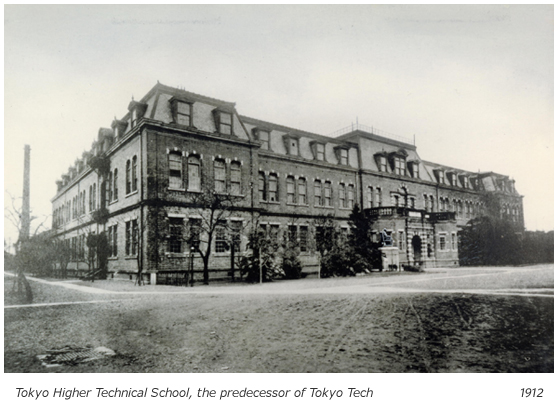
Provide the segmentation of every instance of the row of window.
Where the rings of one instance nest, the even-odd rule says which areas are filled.
[[[124,222],[124,236],[125,256],[136,256],[138,252],[140,239],[139,234],[138,219],[135,219]],[[109,249],[109,257],[118,257],[118,248],[119,230],[120,224],[116,223],[107,228],[107,237]]]
[[[84,215],[86,212],[86,191],[84,191],[74,197],[71,202],[69,201],[62,205],[53,212],[53,227],[58,227],[65,223]],[[137,156],[133,155],[132,159],[128,159],[126,163],[126,185],[125,189],[126,195],[136,192],[138,188]],[[118,173],[118,168],[110,171],[106,182],[106,201],[109,203],[117,201],[119,196]],[[97,208],[97,183],[92,183],[89,188],[89,200],[88,202],[89,212],[94,212]],[[104,201],[105,197],[101,193],[101,201]]]
[[[189,155],[184,163],[184,155],[180,152],[174,151],[169,153],[168,159],[169,189],[180,190],[186,189],[197,192],[201,191],[201,158],[196,155]],[[241,174],[242,164],[238,161],[233,161],[228,164],[224,159],[218,158],[213,161],[213,171],[214,189],[216,193],[229,193],[233,195],[242,195],[242,190]],[[186,182],[183,176],[187,176]]]
[[[258,190],[260,202],[280,202],[279,183],[279,175],[275,173],[271,173],[267,175],[263,172],[259,172],[258,177]],[[286,176],[286,204],[308,205],[307,188],[307,180],[303,176],[297,179],[293,176]],[[313,205],[319,207],[333,207],[333,191],[331,182],[317,179],[313,181]],[[353,184],[339,183],[338,190],[339,208],[353,208],[355,199],[355,188]]]

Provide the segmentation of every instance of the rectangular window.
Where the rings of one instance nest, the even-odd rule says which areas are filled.
[[[452,233],[451,236],[451,246],[452,250],[457,250],[456,238],[456,234],[454,233]]]
[[[394,167],[395,165],[394,171],[396,175],[400,175],[404,176],[405,175],[405,171],[404,160],[398,157],[395,157],[394,160]]]
[[[419,171],[418,164],[416,163],[412,163],[412,169],[413,177],[415,178],[419,178]]]
[[[381,207],[382,203],[381,188],[376,188],[376,194],[375,201],[376,207]]]
[[[373,187],[368,187],[367,190],[367,202],[368,208],[373,208]]]
[[[300,251],[305,253],[308,249],[308,227],[306,226],[301,226],[299,229],[299,243]]]
[[[278,200],[278,180],[277,175],[273,174],[269,176],[269,201],[272,202],[277,202]]]
[[[304,205],[307,203],[306,198],[306,194],[307,190],[306,185],[306,180],[303,178],[299,178],[298,183],[298,203]]]
[[[133,192],[137,191],[137,185],[138,181],[137,174],[137,156],[134,156],[132,160],[132,190]]]
[[[288,176],[286,181],[287,193],[287,203],[295,203],[295,184],[294,177],[290,176]]]
[[[113,257],[117,257],[118,255],[118,226],[116,223],[113,227],[112,225],[113,232],[113,236],[112,251],[112,255]]]
[[[193,191],[201,191],[201,180],[200,163],[200,159],[195,156],[188,156],[188,190]]]
[[[169,153],[169,188],[174,189],[183,189],[182,168],[182,155],[177,153]]]
[[[116,201],[118,200],[118,168],[114,169],[113,180],[113,200]]]
[[[215,190],[218,193],[226,193],[226,177],[225,160],[216,159],[214,163],[214,168]]]
[[[127,221],[125,225],[125,254],[130,256],[131,252],[132,233],[131,230],[132,230],[131,225],[131,221]]]
[[[339,154],[340,156],[340,164],[343,165],[348,165],[348,150],[346,149],[341,149]]]
[[[331,182],[325,182],[324,187],[324,206],[327,207],[332,207],[332,195]]]
[[[261,144],[261,149],[268,150],[269,150],[270,146],[269,147],[270,134],[268,131],[260,130],[258,133],[258,137]]]
[[[128,159],[126,163],[126,194],[132,193],[131,192],[131,161]]]
[[[445,184],[445,176],[444,172],[440,170],[439,172],[438,170],[438,179],[440,184]]]
[[[226,252],[227,248],[226,234],[226,230],[224,226],[217,226],[215,233],[215,252],[218,253],[222,253]]]
[[[183,228],[184,222],[182,218],[171,217],[169,220],[169,236],[170,234],[168,245],[168,251],[171,253],[182,253]]]
[[[232,115],[229,113],[221,112],[219,116],[219,132],[222,134],[231,135],[233,130],[232,125]]]
[[[445,235],[440,235],[439,240],[439,249],[443,251],[444,250],[446,250],[446,239]]]
[[[380,158],[379,156],[380,162],[380,171],[383,172],[387,172],[387,162],[386,157],[382,156]]]
[[[230,222],[231,232],[231,238],[232,244],[234,248],[235,253],[241,251],[241,242],[242,222],[240,221],[232,221]]]
[[[399,231],[398,234],[398,249],[402,251],[406,250],[405,249],[405,235],[403,231]]]
[[[346,208],[347,207],[346,192],[345,184],[344,183],[340,183],[339,188],[339,201],[340,205],[338,205],[342,208]]]
[[[234,195],[240,195],[241,193],[241,164],[238,162],[232,162],[231,165],[231,194]]]
[[[314,183],[314,205],[317,206],[321,206],[322,204],[322,186],[320,181],[316,180]]]
[[[136,218],[135,220],[132,220],[132,247],[131,254],[136,256],[138,252],[139,240],[138,222]]]
[[[112,202],[113,198],[113,190],[112,186],[113,178],[112,170],[109,174],[107,184],[108,197],[107,195],[108,201],[109,203]]]
[[[260,202],[268,200],[266,199],[265,180],[265,174],[261,171],[258,175],[258,184],[259,200]]]
[[[183,125],[190,126],[191,124],[191,104],[183,102],[177,101],[176,104],[176,123]]]
[[[324,144],[316,144],[316,160],[325,160],[325,148]]]
[[[347,190],[347,200],[348,208],[352,209],[354,206],[354,194],[355,194],[353,185],[348,185]]]

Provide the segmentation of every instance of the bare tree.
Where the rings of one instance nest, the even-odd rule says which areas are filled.
[[[199,218],[192,221],[190,225],[187,237],[187,241],[199,254],[203,262],[203,280],[204,284],[209,284],[209,262],[212,251],[212,246],[215,240],[231,245],[227,240],[227,234],[234,233],[237,229],[232,226],[229,218],[235,215],[238,209],[236,206],[242,198],[224,193],[216,193],[213,188],[205,187],[201,193],[194,195],[192,202],[192,208],[199,210]]]

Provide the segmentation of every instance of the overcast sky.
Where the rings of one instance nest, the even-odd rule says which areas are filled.
[[[355,121],[410,138],[415,135],[420,158],[472,171],[493,171],[514,177],[518,191],[524,195],[525,223],[528,230],[553,230],[553,6],[497,6],[5,6],[5,190],[21,197],[23,144],[31,144],[31,205],[35,216],[51,214],[50,199],[56,194],[55,182],[94,140],[100,127],[109,127],[114,117],[122,117],[132,96],[139,100],[157,82],[236,103],[240,114],[326,135]],[[14,241],[18,237],[8,224],[4,235]]]

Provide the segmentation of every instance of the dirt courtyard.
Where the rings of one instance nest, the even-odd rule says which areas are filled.
[[[10,294],[13,278],[5,274],[4,347],[5,372],[358,372],[554,372],[554,331],[553,264],[514,268],[463,268],[422,273],[274,282],[262,285],[216,285],[187,288],[164,286],[138,287],[129,282],[109,281],[90,283],[78,281],[30,281],[34,295],[33,306],[18,306]],[[41,353],[67,345],[111,348],[117,353],[114,357],[82,364],[45,368],[37,358]]]

